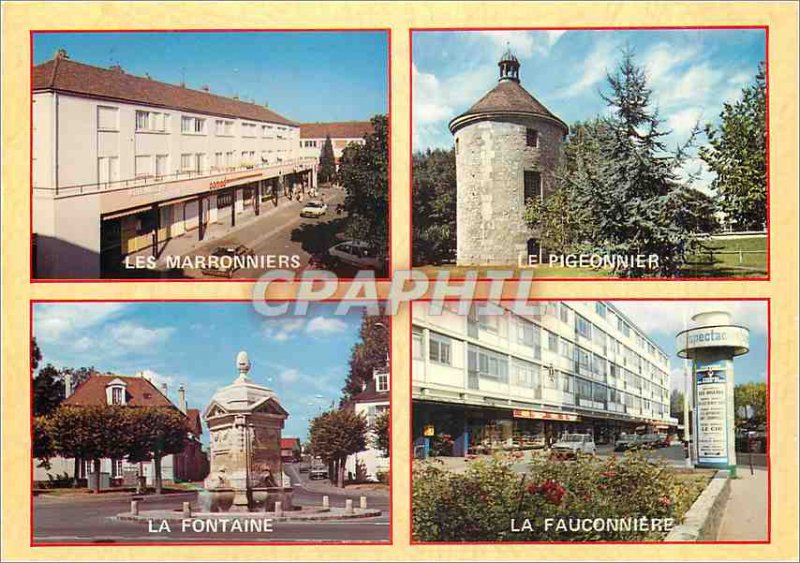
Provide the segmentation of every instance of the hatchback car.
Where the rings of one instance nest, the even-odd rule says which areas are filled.
[[[328,253],[334,262],[338,261],[358,268],[377,269],[381,268],[382,260],[377,251],[365,242],[356,240],[349,240],[332,246],[328,251]]]
[[[319,200],[309,200],[305,205],[300,212],[300,216],[302,217],[319,218],[327,213],[328,206],[323,202]]]
[[[592,435],[586,434],[566,434],[551,446],[551,457],[562,458],[572,458],[581,455],[592,455],[596,453],[596,446]]]

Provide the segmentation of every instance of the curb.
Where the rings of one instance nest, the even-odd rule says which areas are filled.
[[[190,518],[185,518],[179,513],[160,511],[153,511],[149,515],[144,511],[138,515],[127,513],[119,514],[111,518],[120,521],[129,521],[142,523],[154,520],[181,521],[185,520],[214,519],[224,520],[243,519],[268,519],[276,522],[301,521],[339,520],[378,517],[383,513],[377,509],[356,509],[353,514],[346,514],[342,512],[326,512],[305,516],[293,515],[275,516],[268,512],[256,513],[250,513],[246,516],[235,514],[224,513],[194,514]]]
[[[708,485],[686,513],[682,523],[671,530],[664,541],[671,542],[713,541],[717,539],[717,535],[721,524],[725,506],[730,494],[730,475],[728,470],[719,470],[714,476]]]

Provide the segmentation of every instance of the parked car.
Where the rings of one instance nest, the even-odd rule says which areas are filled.
[[[596,454],[596,446],[592,435],[586,434],[566,434],[553,444],[551,448],[551,456],[558,458],[569,458],[584,454],[591,455]]]
[[[640,440],[638,435],[634,434],[628,435],[623,435],[616,440],[615,444],[614,451],[620,452],[633,449],[637,449],[641,444]]]
[[[240,245],[232,244],[218,247],[211,253],[210,257],[222,258],[227,256],[232,260],[217,260],[214,267],[209,266],[200,270],[203,274],[211,276],[218,276],[231,278],[236,271],[241,268],[235,259],[239,257],[254,256],[254,251],[244,245]]]
[[[366,242],[355,240],[350,240],[337,244],[329,248],[328,253],[334,261],[338,261],[358,268],[375,269],[380,269],[383,260],[376,249],[372,248]]]
[[[312,464],[308,471],[310,480],[316,480],[327,479],[329,476],[327,467],[323,464]]]
[[[669,435],[665,434],[659,434],[659,441],[656,447],[663,448],[670,447],[672,443],[672,441]]]
[[[651,434],[644,434],[639,437],[640,441],[640,448],[651,449],[662,447],[663,440],[661,438],[658,434],[653,433]]]
[[[322,216],[327,213],[328,207],[325,203],[319,200],[309,200],[305,205],[300,212],[300,216],[303,217],[317,218]]]

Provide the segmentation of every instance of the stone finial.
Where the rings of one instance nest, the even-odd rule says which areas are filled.
[[[246,351],[241,351],[237,354],[236,361],[236,366],[239,373],[238,381],[248,381],[249,379],[248,374],[251,368],[251,363],[249,359],[248,355]]]

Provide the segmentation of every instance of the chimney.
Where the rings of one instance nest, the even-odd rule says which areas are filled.
[[[115,64],[110,66],[110,70],[124,74],[124,71],[120,64]]]
[[[203,85],[201,88],[202,91],[206,92],[210,92],[210,89],[208,85]]]
[[[67,53],[66,49],[62,48],[60,48],[56,51],[55,55],[55,59],[69,59],[68,53]]]
[[[73,390],[72,387],[72,376],[71,372],[67,371],[64,376],[65,394],[65,399],[71,396]]]
[[[235,95],[233,96],[233,100],[234,100],[238,101],[239,99],[238,93],[237,95]]]
[[[162,394],[166,397],[168,396],[168,387],[166,383],[162,383],[160,386],[160,390]]]
[[[185,395],[185,387],[181,384],[178,389],[178,408],[182,413],[186,414],[187,410],[187,407]]]

